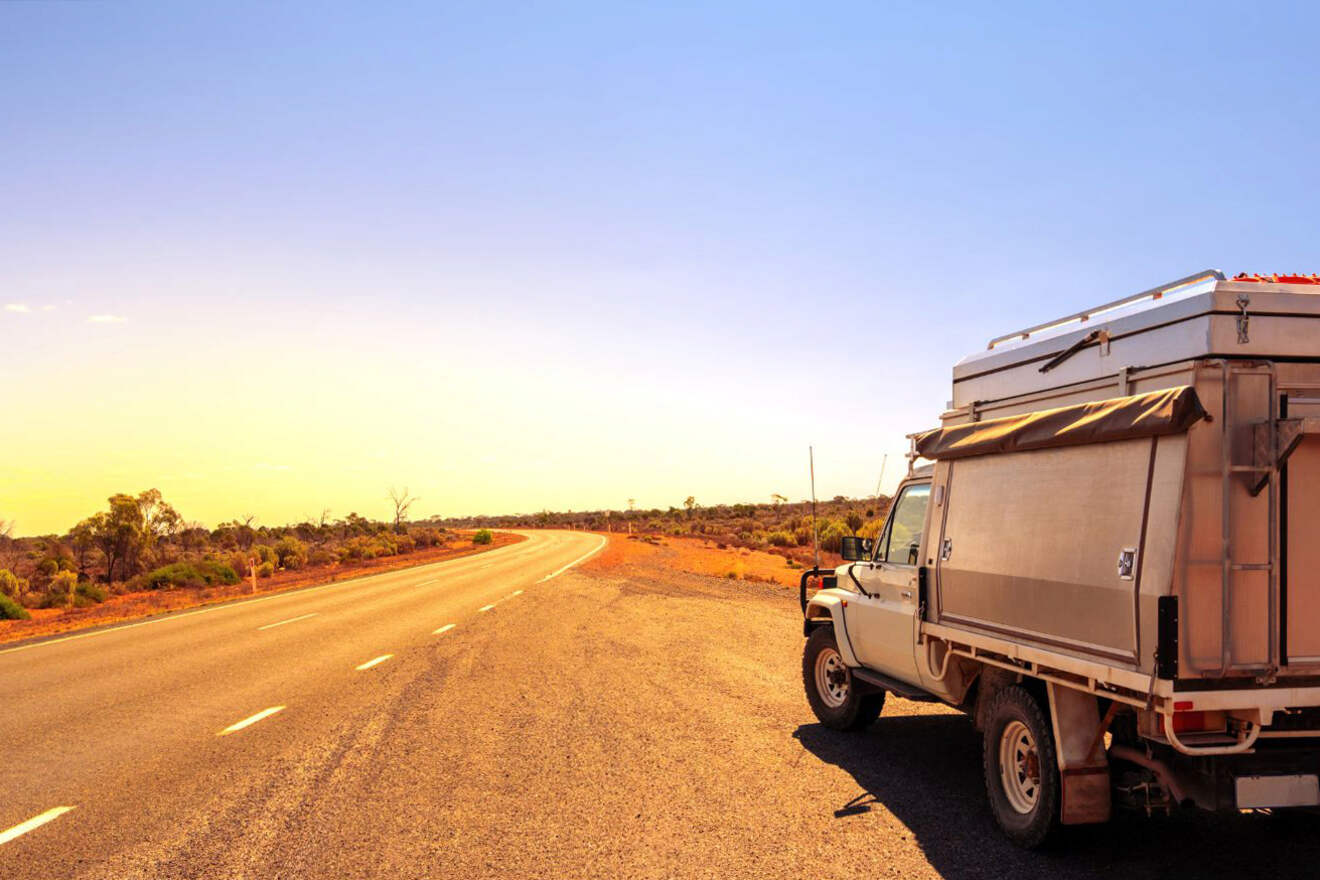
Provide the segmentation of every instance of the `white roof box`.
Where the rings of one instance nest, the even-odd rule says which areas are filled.
[[[1113,376],[1126,368],[1144,368],[1201,358],[1320,359],[1320,279],[1315,276],[1240,276],[1229,281],[1219,270],[1207,270],[1129,297],[991,340],[987,349],[964,358],[953,369],[953,405],[956,409]]]

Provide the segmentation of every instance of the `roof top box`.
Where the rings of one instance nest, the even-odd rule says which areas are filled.
[[[965,357],[953,369],[953,408],[958,409],[1113,376],[1129,369],[1146,368],[1203,358],[1320,359],[1320,278],[1313,276],[1242,276],[1229,280],[1218,270],[1207,270],[1117,301],[991,340],[987,350]]]

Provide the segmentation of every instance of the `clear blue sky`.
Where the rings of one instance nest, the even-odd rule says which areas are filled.
[[[906,433],[936,424],[954,361],[996,335],[1214,265],[1227,271],[1318,271],[1320,19],[1313,7],[1264,4],[606,4],[3,4],[0,12],[0,289],[5,414],[0,432],[13,482],[0,490],[0,512],[25,532],[61,529],[100,506],[107,492],[158,486],[190,516],[210,522],[248,511],[276,523],[325,507],[382,515],[389,483],[412,485],[422,514],[672,504],[806,495],[805,446],[815,443],[821,494],[869,494],[886,451],[894,484]]]

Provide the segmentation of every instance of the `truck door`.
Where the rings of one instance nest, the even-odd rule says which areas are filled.
[[[931,487],[929,482],[906,484],[892,506],[887,523],[878,540],[873,561],[852,565],[852,572],[864,593],[849,601],[846,609],[847,631],[854,651],[863,665],[902,681],[914,684],[920,683],[916,662],[917,615],[919,606],[918,577],[922,539]]]

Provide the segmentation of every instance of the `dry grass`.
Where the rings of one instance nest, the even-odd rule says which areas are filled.
[[[246,579],[238,585],[141,591],[112,596],[103,603],[79,609],[30,609],[31,620],[0,620],[0,643],[56,634],[140,618],[224,601],[253,594],[250,580]],[[460,543],[399,555],[357,562],[278,572],[270,577],[258,580],[257,594],[268,594],[432,563],[488,551],[524,540],[523,536],[506,532],[496,532],[490,545],[472,545],[469,538]]]

